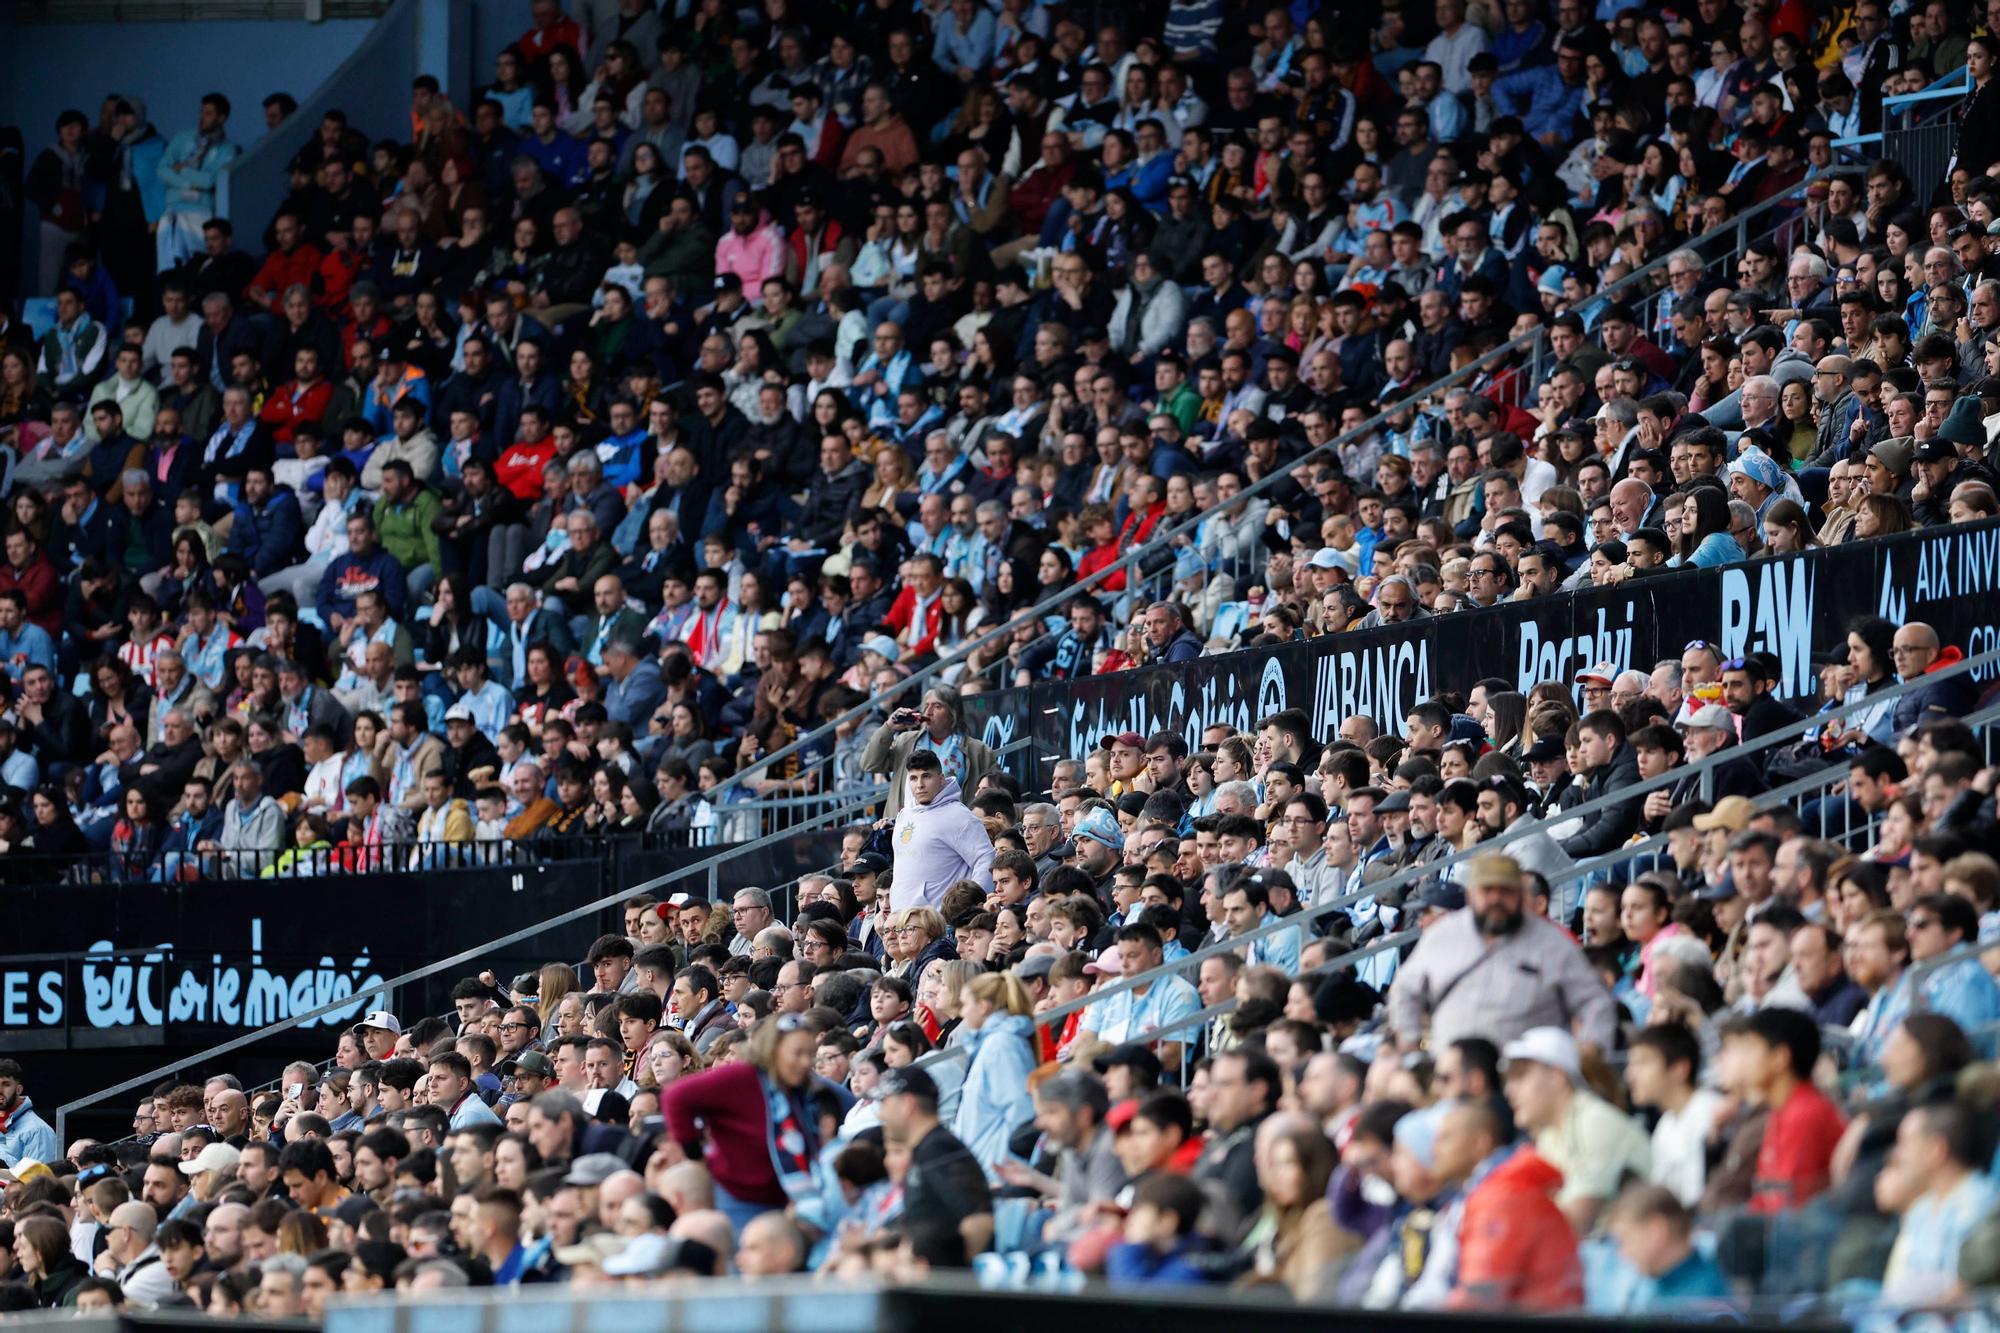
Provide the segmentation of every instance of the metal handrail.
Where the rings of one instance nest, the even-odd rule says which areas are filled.
[[[710,875],[731,861],[762,846],[764,839],[728,847],[704,860],[665,873],[439,960],[385,980],[369,992],[385,997],[402,987],[459,967],[545,932],[618,906],[631,897],[697,876]],[[348,995],[249,1032],[56,1108],[55,1115],[58,1140],[65,1140],[66,1116],[126,1092],[150,1085],[182,1071],[354,1006],[357,996]],[[873,806],[876,797],[840,805],[811,822],[830,822]],[[814,831],[808,826],[791,832]]]
[[[380,984],[379,993],[386,997],[397,988],[459,966],[553,928],[617,906],[632,897],[701,874],[712,876],[722,865],[761,846],[767,838],[729,847],[702,861],[623,888],[617,892],[386,981]],[[58,1139],[63,1139],[68,1114],[220,1056],[353,1005],[355,997],[351,995],[230,1040],[84,1098],[66,1103],[55,1110]],[[876,805],[881,795],[872,789],[869,794],[823,812],[787,834],[808,833]],[[1001,748],[1002,755],[1028,745],[1024,738]],[[808,872],[782,888],[795,888],[798,882],[816,872]]]
[[[854,707],[738,771],[713,790],[721,790],[762,770],[770,762],[793,755],[830,735],[841,723],[856,719],[963,660],[975,649],[1004,639],[1022,626],[1040,621],[1079,594],[1102,584],[1119,572],[1133,571],[1170,548],[1175,538],[1192,533],[1210,514],[1204,510],[1159,531],[1111,564],[1076,581],[997,626],[984,627],[949,655],[912,674],[888,691]],[[1484,372],[1507,363],[1518,353],[1533,353],[1536,360],[1546,344],[1546,330],[1541,327],[1499,345],[1467,365],[1378,411],[1374,416],[1245,487],[1230,502],[1234,506],[1263,495],[1307,465],[1338,458],[1338,446],[1369,435],[1408,410],[1419,410],[1425,398],[1475,381]],[[1664,276],[1671,251],[1599,290],[1589,302],[1597,306],[1652,287],[1655,279]],[[1807,182],[1802,182],[1747,209],[1730,219],[1741,245],[1749,220],[1794,206],[1803,198]]]
[[[1062,1018],[1129,991],[1134,991],[1250,942],[1316,922],[1349,905],[1422,880],[1581,815],[1604,811],[1678,784],[1687,777],[1711,772],[1725,763],[1793,741],[1830,720],[1855,714],[1942,680],[2000,664],[2000,650],[1995,650],[1841,705],[1753,739],[1729,746],[1706,758],[1579,803],[1548,817],[1521,820],[1490,838],[1422,864],[1410,866],[1358,889],[1228,938],[1142,974],[1102,984],[1077,999],[1059,1004],[1034,1016],[1038,1026],[1052,1018]]]

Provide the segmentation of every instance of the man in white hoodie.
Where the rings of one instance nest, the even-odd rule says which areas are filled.
[[[963,802],[960,783],[944,774],[939,756],[928,750],[916,750],[909,755],[907,800],[894,819],[894,904],[897,910],[920,906],[937,908],[949,887],[962,880],[971,880],[990,891],[993,848],[984,826]]]

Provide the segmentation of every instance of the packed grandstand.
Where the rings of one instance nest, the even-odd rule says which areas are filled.
[[[60,1139],[32,1051],[0,1055],[0,1310],[153,1308],[315,1319],[357,1293],[793,1275],[906,1282],[961,1269],[992,1286],[1238,1287],[1362,1309],[1690,1314],[1974,1308],[2000,1281],[2000,867],[1986,683],[1998,678],[2000,320],[2000,5],[1834,0],[1276,5],[1189,0],[1133,4],[543,1],[463,105],[420,77],[404,125],[321,117],[273,217],[218,217],[217,182],[256,131],[220,94],[61,111],[23,175],[33,256],[0,323],[6,562],[0,566],[0,880],[76,887],[280,879],[266,912],[339,913],[338,874],[472,871],[620,843],[714,850],[719,877],[627,887],[587,955],[504,976],[476,960],[453,973],[449,1015],[372,1010],[332,1028],[321,1059],[221,1075],[197,1062],[134,1095],[130,1137]],[[790,884],[733,878],[729,849],[802,830],[838,835],[838,860]]]

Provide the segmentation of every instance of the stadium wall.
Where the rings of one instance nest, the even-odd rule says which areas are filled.
[[[1016,775],[1031,785],[1046,785],[1047,771],[1030,773],[1025,766],[1086,753],[1106,734],[1178,731],[1195,750],[1206,727],[1222,722],[1240,731],[1253,729],[1258,718],[1288,707],[1305,709],[1315,737],[1332,736],[1347,716],[1366,713],[1382,730],[1400,733],[1409,710],[1439,690],[1465,691],[1489,675],[1507,678],[1523,693],[1540,680],[1570,680],[1597,662],[1646,670],[1700,638],[1718,643],[1725,659],[1754,651],[1774,652],[1783,665],[1782,696],[1810,699],[1819,689],[1814,653],[1841,645],[1848,620],[1863,614],[1924,621],[1969,655],[2000,647],[2000,521],[1988,520],[1712,569],[1678,571],[1625,584],[1278,646],[1199,658],[1191,662],[967,697],[970,725],[995,749],[1030,733],[1036,743],[1015,754]]]

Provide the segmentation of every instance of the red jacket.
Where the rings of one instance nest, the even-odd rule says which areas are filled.
[[[942,609],[942,595],[933,595],[926,609],[924,623],[920,631],[909,635],[905,650],[912,653],[925,653],[933,648]],[[893,627],[899,640],[904,638],[916,612],[917,595],[913,587],[905,586],[898,594],[885,617],[885,623]]]
[[[554,457],[558,446],[551,436],[537,442],[517,442],[506,450],[497,461],[495,468],[496,480],[519,499],[531,503],[541,498],[543,491],[543,470]]]
[[[318,424],[323,420],[330,405],[334,391],[330,382],[323,378],[302,391],[296,380],[280,386],[270,393],[258,415],[259,420],[273,427],[273,437],[278,443],[291,444],[295,428],[302,424]]]
[[[1038,165],[1028,171],[1009,193],[1009,210],[1018,218],[1024,235],[1036,235],[1053,205],[1076,172],[1075,160],[1066,160],[1061,167],[1054,168]]]
[[[1563,1180],[1561,1172],[1526,1145],[1499,1165],[1466,1197],[1459,1232],[1459,1271],[1449,1302],[1450,1309],[1550,1311],[1579,1308],[1584,1297],[1577,1241],[1570,1224],[1553,1199]]]
[[[0,559],[0,591],[19,589],[26,599],[26,618],[48,632],[52,639],[59,639],[61,634],[63,601],[61,583],[52,564],[43,552],[39,551],[26,567],[17,570],[8,562]]]
[[[262,288],[270,294],[264,305],[274,313],[281,312],[283,294],[291,285],[300,285],[311,291],[323,257],[317,247],[309,243],[300,243],[288,254],[281,250],[272,250],[249,286]]]
[[[773,1163],[769,1141],[768,1112],[757,1067],[746,1063],[734,1063],[678,1079],[663,1090],[662,1111],[668,1135],[693,1156],[706,1130],[707,1144],[703,1157],[715,1183],[736,1198],[755,1204],[783,1207],[788,1201]]]

